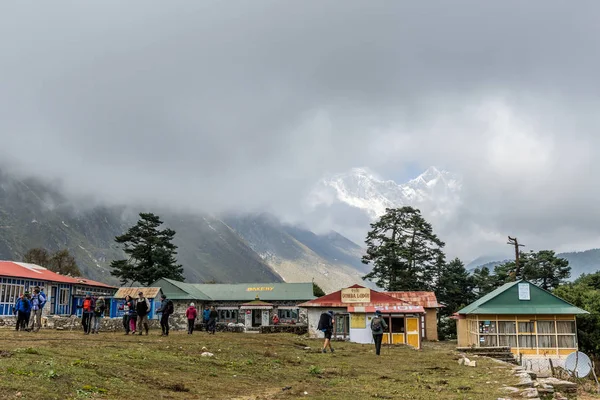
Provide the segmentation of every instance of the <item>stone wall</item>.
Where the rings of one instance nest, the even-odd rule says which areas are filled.
[[[260,326],[260,334],[281,333],[288,333],[300,335],[304,335],[308,333],[308,325],[270,325],[268,326]]]

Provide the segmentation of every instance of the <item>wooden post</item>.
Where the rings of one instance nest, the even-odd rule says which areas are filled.
[[[518,239],[516,237],[514,238],[508,236],[508,243],[506,243],[515,247],[515,269],[514,276],[512,276],[512,280],[515,281],[519,275],[520,266],[519,263],[519,247],[523,247],[524,245],[518,243]]]
[[[549,358],[549,363],[551,370],[552,377],[555,377],[555,370],[553,364],[553,362],[551,358]]]

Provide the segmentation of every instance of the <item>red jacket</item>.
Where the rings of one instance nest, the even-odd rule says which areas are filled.
[[[196,319],[197,315],[197,311],[195,307],[190,306],[186,311],[187,320],[188,319]]]

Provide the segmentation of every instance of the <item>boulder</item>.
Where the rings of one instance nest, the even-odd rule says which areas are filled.
[[[215,355],[212,353],[208,352],[204,352],[200,355],[203,357],[212,357]]]
[[[567,393],[573,393],[577,392],[577,384],[573,382],[562,380],[552,377],[548,378],[543,378],[539,380],[540,384],[550,385],[554,390]]]
[[[539,398],[539,394],[537,389],[533,388],[529,388],[520,392],[520,396],[523,398],[527,398],[531,399],[535,398]]]
[[[534,383],[529,374],[524,372],[515,374],[519,379],[518,383],[514,385],[515,387],[524,388],[533,388]]]

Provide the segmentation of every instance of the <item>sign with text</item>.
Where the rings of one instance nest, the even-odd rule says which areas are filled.
[[[248,286],[247,291],[273,291],[274,287],[249,287]]]
[[[528,283],[519,283],[518,286],[518,292],[519,300],[530,300],[530,287]]]
[[[345,288],[347,289],[342,289],[341,294],[341,303],[370,303],[370,289],[366,288]]]

